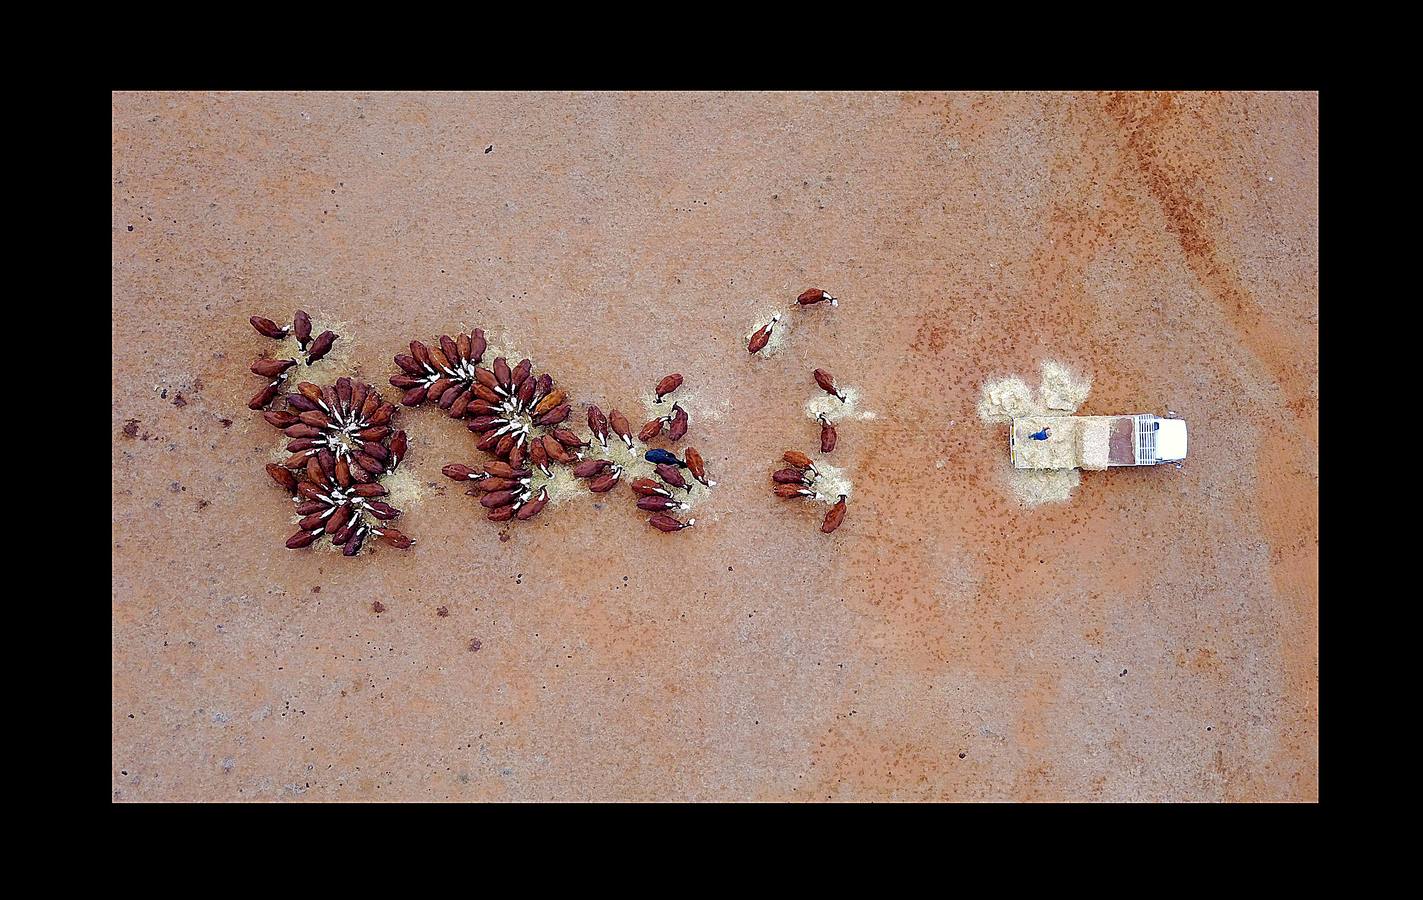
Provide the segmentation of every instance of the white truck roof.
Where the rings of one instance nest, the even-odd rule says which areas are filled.
[[[1187,455],[1188,435],[1185,421],[1178,419],[1158,419],[1157,423],[1155,456],[1158,461],[1175,461],[1185,459]]]

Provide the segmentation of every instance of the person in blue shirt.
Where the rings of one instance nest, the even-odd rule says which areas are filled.
[[[1044,441],[1048,439],[1050,435],[1050,431],[1049,427],[1044,427],[1043,429],[1030,435],[1031,440]]]

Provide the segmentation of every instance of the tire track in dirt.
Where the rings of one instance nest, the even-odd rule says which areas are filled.
[[[1217,158],[1204,152],[1212,146],[1209,132],[1203,141],[1198,119],[1171,94],[1148,95],[1116,93],[1104,98],[1104,109],[1125,133],[1125,144],[1153,198],[1157,201],[1191,268],[1252,354],[1256,357],[1284,393],[1285,405],[1312,444],[1318,440],[1318,397],[1311,384],[1310,360],[1318,360],[1314,347],[1270,323],[1254,297],[1220,250],[1215,232],[1219,230],[1218,218],[1206,198],[1222,196],[1224,192],[1203,190],[1220,182]],[[1217,118],[1218,109],[1202,110],[1210,120]]]
[[[1283,396],[1284,410],[1263,415],[1278,420],[1276,428],[1266,428],[1260,451],[1257,502],[1262,530],[1271,548],[1271,574],[1279,599],[1293,608],[1282,633],[1286,686],[1280,747],[1271,760],[1274,779],[1291,782],[1290,797],[1318,797],[1318,444],[1317,337],[1273,324],[1219,247],[1220,220],[1207,198],[1224,196],[1219,160],[1226,158],[1215,123],[1222,121],[1221,99],[1215,95],[1135,94],[1117,93],[1104,96],[1103,108],[1122,130],[1125,146],[1176,238],[1190,268],[1239,337],[1277,385]],[[1277,795],[1259,776],[1241,795]]]

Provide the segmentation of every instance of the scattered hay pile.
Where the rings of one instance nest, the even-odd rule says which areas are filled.
[[[1034,398],[1032,390],[1021,378],[1014,376],[986,383],[982,389],[982,394],[978,407],[979,416],[984,421],[991,424],[1008,423],[1013,419],[1038,414],[1041,410]]]
[[[853,487],[848,477],[845,469],[833,466],[821,459],[815,461],[815,467],[818,474],[812,486],[819,496],[815,498],[828,505],[834,505],[840,496],[850,497]]]
[[[1039,430],[1041,426],[1015,434],[1018,454],[1038,454],[1052,462],[1052,469],[1018,469],[1009,464],[1006,471],[1009,489],[1026,506],[1067,501],[1081,481],[1077,465],[1086,468],[1105,468],[1107,455],[1102,448],[1103,441],[1110,438],[1110,426],[1102,433],[1096,427],[1068,426],[1061,436],[1054,430],[1049,441],[1033,441],[1027,436]],[[983,385],[978,410],[981,420],[989,424],[1005,424],[1021,419],[1072,415],[1081,405],[1090,391],[1091,378],[1080,377],[1056,361],[1046,360],[1040,366],[1040,384],[1034,392],[1023,379],[1013,376],[989,381]]]
[[[1087,398],[1091,388],[1091,379],[1079,377],[1059,363],[1049,360],[1041,364],[1041,380],[1038,392],[1038,404],[1042,409],[1069,414],[1075,412]]]
[[[1025,506],[1031,507],[1050,502],[1064,502],[1070,499],[1074,491],[1080,484],[1081,476],[1078,469],[1039,470],[1025,470],[1008,468],[1008,485],[1013,494]]]

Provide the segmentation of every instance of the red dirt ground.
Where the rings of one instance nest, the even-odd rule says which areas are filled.
[[[113,96],[113,799],[1318,800],[1318,96],[1275,94],[119,95]],[[646,527],[626,492],[564,506],[507,530],[486,521],[439,467],[479,459],[467,432],[432,410],[401,411],[412,440],[408,470],[425,492],[399,525],[419,543],[351,558],[285,549],[290,505],[263,472],[277,434],[244,406],[261,382],[246,367],[270,345],[245,324],[252,313],[285,319],[299,305],[343,334],[332,360],[382,386],[405,342],[475,325],[508,336],[578,399],[629,408],[664,374],[679,370],[700,400],[689,436],[720,483],[693,530],[667,536]],[[1007,427],[984,428],[973,413],[981,382],[996,374],[1034,375],[1046,356],[1094,378],[1083,414],[1177,412],[1192,428],[1186,466],[1085,473],[1072,502],[1024,510],[1006,490]],[[785,448],[815,449],[819,431],[801,412],[819,365],[856,390],[879,418],[842,424],[832,459],[855,483],[846,523],[827,538],[811,509],[771,497],[768,476]],[[839,295],[840,307],[790,310],[789,345],[773,358],[749,359],[742,340],[759,311],[815,285]]]

